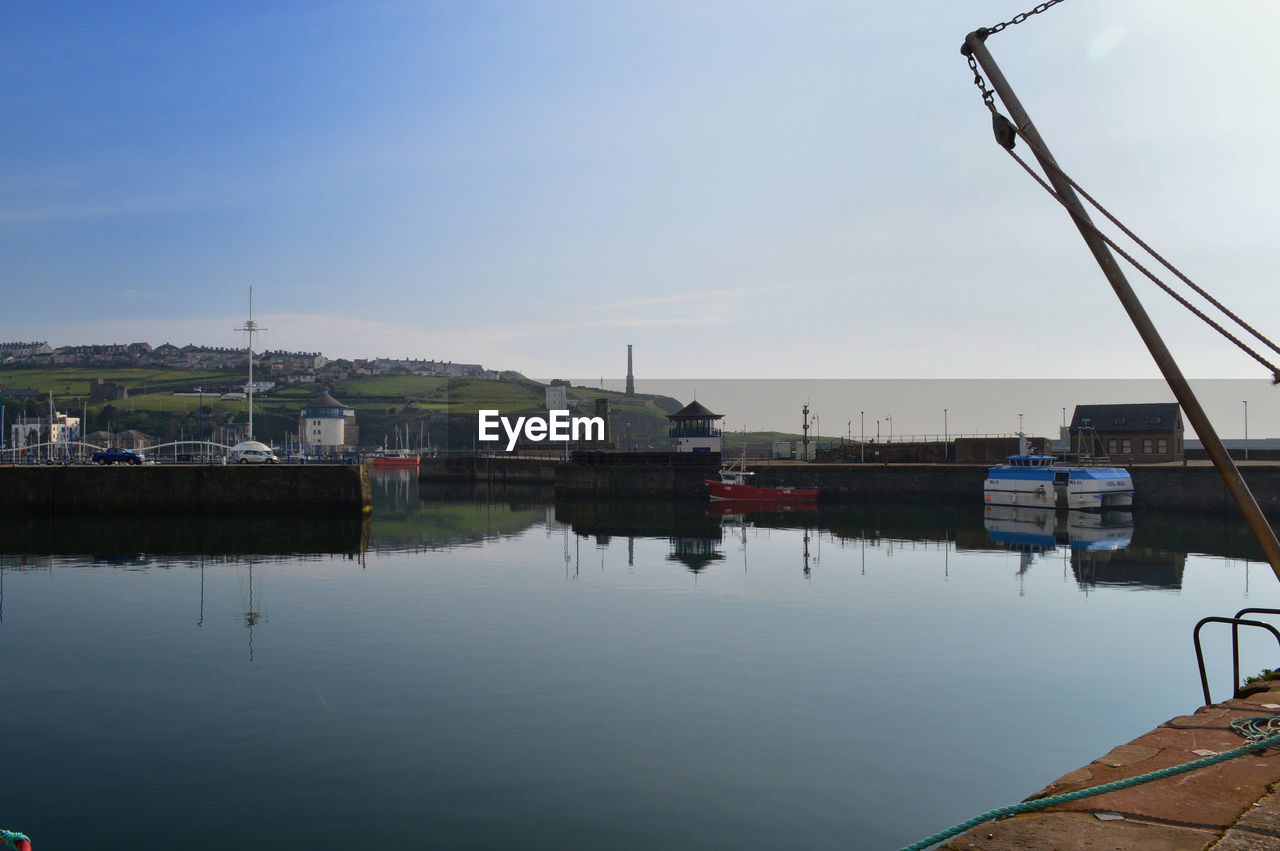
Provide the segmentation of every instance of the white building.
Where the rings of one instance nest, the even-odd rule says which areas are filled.
[[[320,454],[345,451],[359,439],[354,420],[355,410],[344,405],[326,392],[319,396],[301,410],[299,424],[299,436],[304,451],[308,454]]]
[[[673,423],[668,434],[677,441],[677,452],[707,452],[719,454],[722,450],[722,435],[717,423],[723,416],[712,412],[695,400],[677,413],[668,415],[668,419]]]
[[[22,418],[10,426],[10,440],[6,448],[26,453],[34,453],[42,457],[65,457],[75,452],[74,444],[81,440],[81,419],[63,414],[55,413],[51,421],[49,417],[33,418]],[[40,444],[52,444],[46,446]]]

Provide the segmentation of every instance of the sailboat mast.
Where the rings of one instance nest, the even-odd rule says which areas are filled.
[[[268,330],[261,327],[253,320],[253,286],[249,287],[249,317],[244,325],[234,330],[246,332],[248,336],[248,377],[247,396],[249,408],[248,421],[248,431],[247,440],[254,440],[253,422],[253,333]]]
[[[253,347],[252,330],[248,336],[248,422],[248,440],[253,440]],[[249,292],[249,316],[247,325],[251,330],[253,323],[253,289],[250,285]]]

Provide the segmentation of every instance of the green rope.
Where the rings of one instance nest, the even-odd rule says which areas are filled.
[[[17,850],[16,841],[20,840],[24,840],[30,843],[30,839],[26,835],[19,832],[10,831],[0,828],[0,840],[3,840],[6,847]]]
[[[1231,723],[1231,728],[1249,740],[1248,744],[1229,751],[1153,772],[1076,791],[1006,806],[994,809],[905,847],[900,851],[922,851],[974,827],[994,819],[1041,810],[1056,805],[1124,789],[1196,770],[1275,746],[1280,744],[1280,715],[1237,719]]]

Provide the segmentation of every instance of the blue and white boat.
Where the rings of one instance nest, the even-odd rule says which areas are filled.
[[[1056,456],[1028,453],[1025,437],[1019,434],[1019,454],[1007,457],[1006,463],[990,468],[984,486],[984,502],[989,505],[1011,505],[1078,510],[1122,509],[1133,505],[1133,485],[1128,471],[1122,468],[1058,465]]]

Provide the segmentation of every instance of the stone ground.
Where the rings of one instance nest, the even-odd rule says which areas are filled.
[[[1184,774],[981,825],[938,846],[951,850],[1022,851],[1029,849],[1088,849],[1092,851],[1202,851],[1260,851],[1280,848],[1280,748],[1271,748]],[[1264,691],[1202,708],[1192,715],[1178,717],[1058,779],[1027,800],[1066,793],[1178,765],[1241,746],[1245,741],[1228,726],[1236,718],[1280,714],[1280,682],[1273,682]]]

